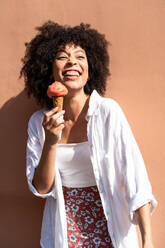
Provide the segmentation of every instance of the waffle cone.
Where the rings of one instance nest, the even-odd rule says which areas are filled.
[[[58,112],[62,111],[63,107],[63,98],[65,97],[61,96],[54,96],[53,99],[53,103],[54,107],[58,107]]]

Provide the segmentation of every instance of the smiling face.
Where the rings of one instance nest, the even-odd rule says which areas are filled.
[[[68,89],[68,91],[75,90],[82,90],[84,87],[88,79],[88,63],[86,53],[80,46],[76,46],[73,44],[68,44],[63,48],[59,49],[59,50],[56,55],[53,65],[53,76],[55,81],[59,81],[63,83]]]

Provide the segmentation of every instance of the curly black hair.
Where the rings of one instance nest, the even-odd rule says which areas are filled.
[[[51,21],[48,21],[41,26],[36,28],[37,31],[38,29],[38,33],[29,43],[25,43],[26,49],[24,58],[22,58],[23,66],[20,72],[20,77],[24,75],[25,83],[25,89],[28,95],[29,96],[33,95],[41,107],[53,108],[51,99],[47,96],[46,92],[49,85],[53,83],[54,80],[52,76],[52,65],[59,47],[65,47],[66,44],[72,44],[77,45],[84,49],[86,53],[88,62],[89,72],[89,78],[84,88],[86,94],[90,95],[95,88],[102,96],[105,92],[106,88],[106,78],[110,75],[109,68],[109,59],[108,48],[109,42],[106,40],[104,35],[99,33],[97,30],[90,28],[90,25],[82,23],[80,25],[72,27],[68,26],[63,26]]]

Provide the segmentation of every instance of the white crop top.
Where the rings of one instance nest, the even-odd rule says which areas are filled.
[[[95,177],[94,176],[92,164],[90,160],[90,153],[89,146],[88,142],[81,142],[83,143],[63,144],[59,144],[57,145],[56,154],[56,166],[58,166],[62,181],[62,185],[68,187],[87,187],[96,185]]]

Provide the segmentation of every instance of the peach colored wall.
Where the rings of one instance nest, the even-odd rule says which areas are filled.
[[[49,19],[65,24],[75,25],[84,22],[90,23],[101,32],[106,34],[107,39],[113,44],[110,48],[112,77],[108,82],[107,96],[111,96],[119,102],[126,114],[142,152],[153,188],[154,193],[159,203],[158,207],[152,218],[155,247],[164,248],[165,239],[164,232],[165,214],[163,210],[165,199],[164,188],[165,190],[164,169],[165,154],[164,150],[165,134],[164,130],[165,120],[165,72],[164,68],[165,62],[165,37],[164,33],[165,15],[165,0],[85,0],[81,1],[77,0],[48,0],[44,1],[38,0],[0,0],[0,30],[1,34],[0,45],[0,65],[1,69],[0,76],[1,80],[0,89],[0,149],[1,153],[0,194],[0,246],[4,248],[39,248],[40,226],[44,201],[36,198],[28,191],[25,176],[25,162],[26,132],[28,118],[37,108],[33,100],[29,100],[25,97],[23,80],[18,80],[21,64],[20,60],[24,53],[24,42],[29,41],[35,33],[34,28]]]

